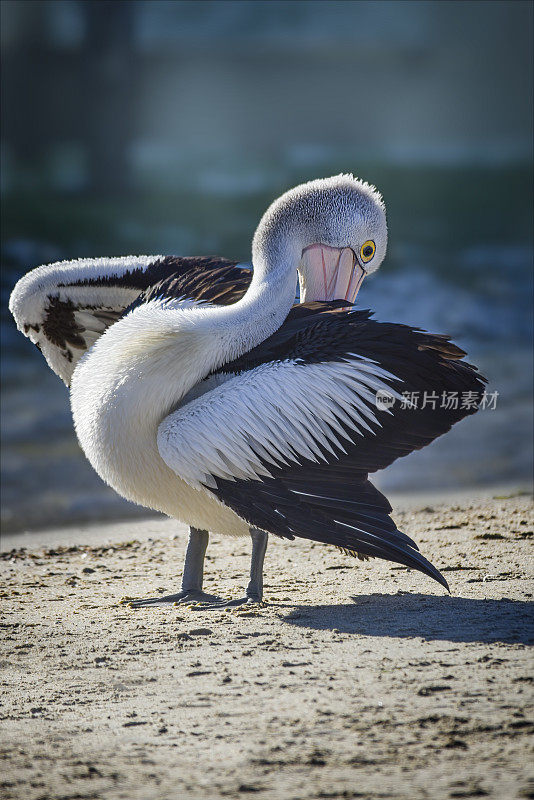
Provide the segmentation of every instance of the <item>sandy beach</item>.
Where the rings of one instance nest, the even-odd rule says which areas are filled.
[[[455,501],[395,503],[394,518],[449,579],[451,596],[425,576],[381,561],[359,563],[331,548],[302,542],[270,541],[266,564],[266,606],[228,612],[166,606],[135,611],[119,600],[178,590],[186,539],[175,522],[160,518],[4,537],[2,559],[2,737],[1,798],[33,800],[116,799],[140,800],[201,799],[254,797],[285,800],[325,798],[534,798],[528,736],[532,731],[532,642],[534,637],[531,541],[534,525],[532,500],[525,495],[462,497]],[[247,580],[249,541],[213,537],[208,550],[205,587],[226,597],[240,595]]]

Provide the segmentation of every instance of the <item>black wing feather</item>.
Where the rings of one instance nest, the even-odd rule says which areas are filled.
[[[367,479],[368,473],[384,468],[394,460],[426,445],[450,429],[455,422],[476,411],[476,407],[466,408],[411,408],[401,409],[398,402],[393,414],[373,408],[381,427],[371,424],[374,433],[354,437],[353,443],[343,441],[346,453],[339,451],[335,457],[325,452],[323,463],[300,458],[301,463],[277,468],[265,464],[273,477],[258,481],[227,481],[215,477],[215,494],[251,524],[286,538],[301,537],[335,545],[347,550],[400,563],[426,573],[448,588],[445,578],[418,552],[416,543],[398,530],[390,516],[391,507],[387,500]],[[477,374],[476,368],[460,360],[466,354],[445,336],[432,334],[407,326],[373,321],[369,312],[342,312],[339,304],[313,303],[294,307],[283,326],[274,335],[242,357],[222,367],[220,371],[237,374],[252,369],[267,361],[291,359],[302,364],[345,360],[353,353],[371,359],[403,381],[394,387],[399,391],[436,393],[439,400],[443,392],[474,392],[480,397],[486,380]]]
[[[250,283],[252,272],[245,268],[236,266],[236,262],[213,256],[205,257],[181,257],[167,256],[151,267],[152,278],[135,301],[126,309],[129,311],[156,298],[173,299],[185,298],[222,305],[228,305],[237,302],[245,293]]]

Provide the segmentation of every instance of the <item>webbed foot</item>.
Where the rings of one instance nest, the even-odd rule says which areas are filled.
[[[246,596],[238,599],[225,601],[221,600],[214,602],[203,603],[196,608],[201,611],[208,610],[217,610],[234,608],[242,606],[253,606],[260,607],[266,604],[260,599],[262,598]]]
[[[183,590],[175,594],[151,598],[139,599],[129,599],[125,601],[129,606],[135,609],[140,608],[161,605],[185,605],[191,603],[207,603],[212,604],[218,601],[222,602],[220,598],[216,595],[208,594],[200,590]]]

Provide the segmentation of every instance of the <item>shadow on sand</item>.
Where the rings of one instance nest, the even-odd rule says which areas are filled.
[[[441,640],[454,642],[507,643],[534,644],[534,602],[499,599],[480,600],[445,596],[441,597],[419,594],[394,595],[370,594],[351,598],[354,604],[326,606],[300,606],[285,617],[283,621],[296,626],[317,630],[336,629],[341,632],[368,636],[403,637],[418,637],[428,640]]]

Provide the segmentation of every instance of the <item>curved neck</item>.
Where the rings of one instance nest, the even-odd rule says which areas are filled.
[[[215,369],[247,352],[270,336],[282,325],[294,302],[297,282],[297,271],[304,248],[317,240],[318,229],[317,221],[311,222],[305,217],[299,221],[286,208],[283,214],[273,213],[276,203],[266,211],[255,232],[252,248],[253,275],[249,288],[241,300],[231,306],[207,307],[197,306],[181,311],[181,319],[174,317],[177,349],[183,353],[189,339],[194,340],[195,360],[188,363],[188,373],[191,380],[190,388]],[[170,323],[177,309],[162,309]]]
[[[265,260],[255,259],[252,280],[246,293],[238,302],[230,306],[211,307],[204,309],[197,307],[191,312],[199,333],[204,329],[211,339],[207,344],[217,362],[212,368],[215,368],[245,353],[266,339],[282,325],[295,300],[298,261],[287,260],[283,262],[269,263]]]
[[[240,301],[229,306],[204,306],[185,301],[152,302],[138,308],[108,329],[92,348],[91,360],[103,383],[107,381],[111,387],[133,382],[144,386],[143,396],[147,401],[151,394],[149,417],[161,415],[165,409],[176,406],[188,392],[214,370],[245,353],[266,339],[282,325],[295,299],[298,258],[269,259],[259,254],[254,260],[254,272],[249,288]],[[150,387],[156,387],[157,400],[152,397],[153,392]],[[132,394],[138,401],[141,394],[137,391]]]
[[[283,323],[295,299],[297,272],[303,249],[315,241],[321,231],[303,215],[300,220],[289,214],[272,214],[272,206],[260,221],[253,242],[253,275],[249,288],[241,300],[230,306],[205,306],[184,301],[152,302],[139,307],[108,329],[92,348],[91,362],[101,378],[102,387],[105,382],[112,393],[125,384],[139,383],[138,389],[131,394],[134,400],[148,406],[147,416],[161,419],[162,414],[181,403],[185,395],[213,371],[247,352],[273,334]]]

